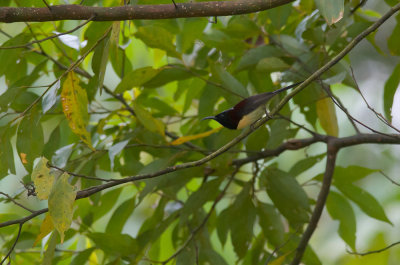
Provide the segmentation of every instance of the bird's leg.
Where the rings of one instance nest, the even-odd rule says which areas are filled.
[[[271,116],[267,109],[267,107],[265,107],[265,112],[266,116],[268,119],[272,119],[273,118],[272,115]]]

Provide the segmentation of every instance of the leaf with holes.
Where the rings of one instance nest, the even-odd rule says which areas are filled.
[[[48,161],[45,157],[41,157],[39,162],[37,164],[33,170],[31,177],[31,178],[34,183],[37,196],[40,200],[44,200],[48,199],[49,196],[54,182],[54,177],[51,173],[50,175],[50,170],[47,166]]]

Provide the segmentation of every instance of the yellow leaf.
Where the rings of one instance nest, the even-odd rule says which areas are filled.
[[[45,157],[41,157],[40,160],[33,170],[32,172],[31,179],[34,183],[37,196],[40,200],[44,200],[48,199],[49,196],[54,182],[54,176],[50,174],[50,170],[47,166],[48,161]]]
[[[26,153],[20,153],[21,162],[24,164],[27,164],[28,163],[26,159],[26,155],[27,157]]]
[[[158,133],[163,136],[164,136],[165,132],[164,124],[159,120],[153,117],[150,112],[149,112],[143,108],[135,101],[133,103],[133,108],[136,114],[137,119],[138,119],[143,126],[150,131]]]
[[[81,140],[85,143],[92,149],[91,142],[91,138],[89,133],[86,129],[88,122],[89,118],[87,109],[88,101],[87,94],[85,90],[79,85],[79,80],[73,71],[69,72],[65,81],[63,85],[61,96],[63,111],[69,123],[69,125],[73,132],[79,136]]]
[[[322,127],[328,135],[334,136],[337,137],[339,128],[338,129],[338,124],[335,109],[334,103],[332,101],[330,97],[326,97],[317,101],[317,112],[318,118]]]
[[[37,236],[33,245],[34,248],[39,242],[40,241],[52,231],[53,231],[54,227],[51,217],[49,214],[47,214],[41,225],[40,230],[40,234]]]
[[[61,243],[63,243],[64,237],[64,232],[69,228],[72,221],[73,213],[73,206],[76,196],[76,191],[74,187],[68,183],[69,174],[63,173],[58,179],[55,184],[53,188],[49,197],[48,203],[49,213],[52,219],[54,226],[59,233],[61,238]]]
[[[217,132],[224,127],[219,127],[212,130],[202,133],[194,135],[183,136],[177,139],[170,143],[172,145],[179,145],[192,140],[208,137],[210,135]]]

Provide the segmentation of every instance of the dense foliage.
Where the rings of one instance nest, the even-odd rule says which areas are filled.
[[[186,164],[203,158],[239,136],[243,131],[223,129],[215,121],[200,121],[204,117],[213,115],[231,107],[244,97],[276,89],[305,79],[328,62],[356,37],[384,14],[359,6],[357,1],[301,0],[269,10],[245,15],[211,18],[184,18],[164,20],[139,20],[116,22],[66,21],[2,24],[0,32],[0,111],[0,223],[21,218],[49,206],[49,212],[22,222],[0,228],[0,258],[10,254],[11,264],[156,264],[282,264],[290,263],[312,213],[325,170],[326,148],[322,143],[281,159],[283,151],[306,147],[313,143],[295,148],[295,140],[321,135],[343,137],[357,134],[355,118],[341,112],[346,109],[335,95],[337,91],[352,90],[358,101],[362,101],[351,68],[352,62],[348,55],[300,92],[269,121],[229,150],[202,163]],[[363,167],[355,159],[335,168],[333,186],[325,207],[330,218],[340,223],[337,232],[349,250],[356,251],[357,215],[392,224],[380,202],[363,184],[366,177],[391,167],[374,169]],[[387,80],[379,80],[385,96],[374,100],[383,102],[381,118],[390,123],[393,98],[399,82],[399,64]],[[374,32],[365,39],[385,61],[400,55],[399,21],[382,49],[376,41]],[[311,244],[304,253],[303,262],[307,264],[327,264],[333,261],[319,255],[319,244]],[[2,0],[0,6],[47,7],[43,1],[34,0]],[[83,6],[116,6],[125,1],[85,0]],[[345,253],[343,247],[338,251],[343,264],[358,264],[354,256]],[[172,3],[168,1],[140,1],[125,3],[129,5]],[[379,244],[361,246],[379,248],[389,244],[382,239]],[[277,105],[284,95],[273,98],[270,108]],[[386,11],[398,1],[386,1]],[[132,176],[129,183],[114,182]],[[386,159],[395,160],[389,149]],[[64,4],[64,1],[54,0],[51,4]],[[358,124],[362,132],[371,132]],[[38,42],[55,34],[59,36]]]

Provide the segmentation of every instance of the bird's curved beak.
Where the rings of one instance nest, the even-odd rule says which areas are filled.
[[[210,116],[206,117],[201,119],[201,120],[214,119],[215,121],[215,116]]]

